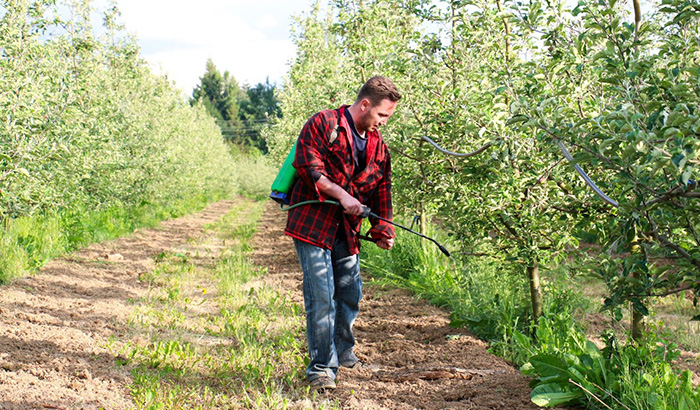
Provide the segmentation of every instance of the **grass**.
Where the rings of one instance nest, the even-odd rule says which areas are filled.
[[[130,341],[113,348],[121,359],[119,364],[131,366],[133,377],[131,390],[137,409],[288,409],[299,408],[332,409],[339,408],[339,404],[310,393],[303,383],[305,376],[305,347],[303,307],[290,301],[287,291],[264,283],[266,270],[252,264],[250,258],[252,247],[250,242],[265,203],[246,201],[235,208],[219,221],[208,226],[209,242],[189,244],[192,249],[158,256],[154,270],[140,279],[149,285],[147,295],[134,302],[135,309],[130,321],[133,333]],[[205,254],[217,245],[217,255]]]
[[[35,272],[51,259],[96,242],[114,238],[128,234],[141,227],[153,227],[163,220],[176,217],[203,209],[209,203],[230,196],[232,192],[213,192],[196,195],[181,192],[177,197],[163,198],[156,203],[143,203],[136,205],[115,205],[98,210],[88,209],[78,204],[69,209],[56,210],[34,215],[15,218],[0,218],[0,284]],[[269,163],[269,159],[258,154],[243,152],[234,145],[230,146],[233,170],[235,177],[235,189],[237,194],[254,199],[265,199],[269,194],[269,188],[275,176],[276,168]]]
[[[700,352],[700,322],[689,320],[697,314],[697,308],[693,303],[692,296],[689,291],[683,291],[678,294],[650,299],[650,316],[646,319],[647,323],[663,334],[666,339],[687,351]],[[583,299],[588,305],[586,313],[596,313],[602,305],[607,291],[605,284],[598,277],[582,276],[569,281],[569,285],[579,288]],[[618,334],[623,327],[629,327],[629,309],[623,309],[623,318],[617,330]],[[577,267],[565,268],[571,270]],[[600,336],[595,334],[589,334],[593,336]],[[605,316],[611,316],[609,312]],[[595,328],[601,328],[599,324]]]
[[[466,327],[478,336],[491,343],[490,351],[520,365],[528,363],[533,356],[545,354],[576,360],[580,356],[585,358],[586,324],[580,320],[599,309],[606,287],[593,279],[572,275],[573,269],[564,265],[542,266],[541,270],[544,299],[544,313],[538,324],[535,338],[531,337],[529,289],[524,270],[507,261],[492,261],[476,258],[444,258],[432,245],[398,230],[395,248],[386,253],[371,245],[363,246],[362,263],[375,277],[408,289],[449,310],[453,325]],[[652,318],[649,334],[642,344],[624,344],[613,356],[621,355],[621,365],[613,366],[606,374],[620,399],[636,408],[691,408],[700,401],[700,390],[692,386],[690,373],[673,368],[672,363],[680,354],[675,348],[674,343],[697,352],[699,341],[696,324],[687,322],[693,311],[692,300],[684,295],[656,300],[652,310],[656,316]],[[446,242],[437,232],[438,241],[445,244],[448,249],[455,249],[457,244]],[[603,395],[608,404],[619,409],[617,399]],[[603,340],[624,341],[624,335],[611,339],[609,330]],[[591,408],[598,408],[595,399],[588,397]],[[665,326],[657,326],[656,321],[660,318],[664,320]],[[673,407],[682,403],[690,403],[689,407]],[[682,321],[673,320],[679,317],[685,317]]]
[[[506,331],[501,324],[517,321],[519,317],[527,317],[529,307],[528,284],[523,275],[515,275],[511,272],[503,270],[501,266],[483,261],[467,263],[457,257],[447,258],[432,244],[413,235],[397,230],[396,245],[387,253],[371,244],[363,244],[361,261],[364,267],[370,270],[376,278],[408,289],[430,301],[435,305],[447,308],[451,313],[452,324],[456,326],[466,326],[484,340],[500,340]],[[441,236],[439,232],[427,232],[428,236],[434,237],[455,254],[458,245]]]
[[[234,159],[234,172],[239,193],[244,196],[259,200],[266,199],[270,193],[270,188],[278,170],[279,164],[273,164],[268,157],[261,155],[254,150],[247,153],[243,151],[235,145],[230,145],[229,147],[231,154]]]
[[[51,259],[96,242],[114,238],[128,234],[141,227],[151,227],[163,220],[176,217],[203,209],[208,203],[222,198],[222,193],[207,195],[195,195],[185,198],[173,198],[165,204],[144,204],[128,207],[113,206],[102,210],[89,210],[78,207],[70,210],[54,211],[43,214],[3,219],[0,227],[0,285],[13,279],[34,273]]]

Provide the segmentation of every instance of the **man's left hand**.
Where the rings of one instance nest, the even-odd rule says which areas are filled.
[[[382,237],[381,239],[377,240],[376,245],[377,243],[377,246],[381,248],[381,249],[388,250],[392,248],[394,244],[394,240],[395,239],[391,238]]]

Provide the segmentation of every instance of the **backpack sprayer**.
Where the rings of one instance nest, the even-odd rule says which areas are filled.
[[[290,206],[290,192],[296,180],[297,175],[297,171],[292,165],[294,159],[296,148],[296,143],[289,153],[271,187],[271,191],[270,198],[279,203],[281,211],[287,211],[305,205],[317,203],[322,203],[318,200],[304,201]],[[373,217],[390,224],[403,229],[411,233],[433,242],[440,250],[444,254],[449,257],[451,253],[434,239],[414,231],[411,229],[384,218],[372,212],[370,208],[363,205],[363,211],[359,216],[362,218]],[[323,203],[337,206],[341,206],[340,202],[332,201],[324,201]],[[360,235],[360,239],[376,242],[377,241],[366,236]]]

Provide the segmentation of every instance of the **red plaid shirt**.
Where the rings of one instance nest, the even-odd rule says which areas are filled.
[[[285,234],[326,249],[331,249],[338,229],[344,229],[351,254],[359,253],[360,245],[357,236],[361,227],[361,218],[343,213],[342,207],[323,203],[327,199],[336,200],[321,193],[315,185],[314,172],[325,176],[364,204],[370,207],[374,213],[392,221],[393,215],[391,196],[391,164],[389,152],[378,131],[367,133],[367,167],[354,176],[353,143],[352,133],[344,113],[348,106],[343,106],[338,109],[319,112],[310,118],[303,128],[297,141],[295,160],[293,164],[298,173],[299,177],[291,192],[291,204],[309,200],[318,200],[322,202],[302,206],[289,211]],[[369,232],[373,238],[386,237],[392,239],[395,235],[393,225],[370,217],[372,227]],[[337,138],[329,144],[329,137],[337,125]]]

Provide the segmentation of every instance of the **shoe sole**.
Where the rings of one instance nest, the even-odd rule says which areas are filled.
[[[331,381],[332,384],[318,385],[314,385],[313,382],[309,382],[308,385],[311,391],[321,392],[327,390],[334,390],[336,389],[336,385],[335,383]]]

